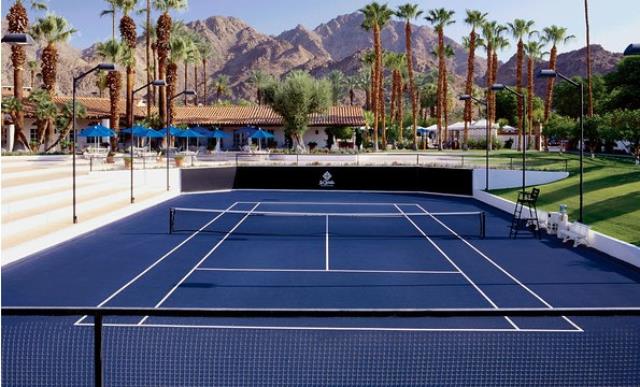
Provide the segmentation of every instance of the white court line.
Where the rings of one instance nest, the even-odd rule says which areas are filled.
[[[258,201],[257,203],[230,231],[210,250],[204,256],[186,275],[182,277],[180,281],[153,307],[155,308],[159,308],[177,289],[202,263],[213,254],[222,243],[243,223],[260,204]],[[144,316],[137,325],[142,325],[148,318],[148,316]]]
[[[238,202],[235,202],[224,211],[210,221],[192,234],[165,254],[128,282],[105,299],[99,304],[96,306],[99,308],[103,306],[123,291],[156,266],[165,259],[171,255],[201,232],[203,230],[221,217],[228,211],[238,204]],[[78,324],[88,316],[83,316],[74,324]]]
[[[395,205],[396,203],[375,202],[369,202],[365,203],[359,202],[316,202],[302,201],[298,202],[292,201],[280,201],[274,202],[269,201],[261,203],[264,205],[326,205],[337,206],[342,205],[349,206],[347,205],[370,206],[391,206]],[[406,205],[415,205],[418,203],[398,203],[396,204]],[[246,202],[240,201],[236,203],[245,204],[250,204],[256,202]]]
[[[492,300],[479,286],[475,284],[467,274],[462,271],[460,267],[430,238],[427,235],[412,219],[405,214],[405,213],[399,206],[395,205],[398,211],[405,216],[405,217],[430,243],[432,245],[446,258],[455,269],[459,271],[462,276],[489,302],[495,310],[499,308]],[[521,330],[509,317],[505,316],[503,317],[517,330]]]
[[[278,273],[280,272],[285,273],[352,273],[377,274],[455,274],[457,275],[462,273],[455,271],[397,271],[375,270],[358,270],[336,269],[320,270],[322,269],[268,269],[236,268],[210,268],[198,267],[196,271],[225,272],[264,272],[271,273],[269,272]]]
[[[143,325],[120,323],[104,323],[103,327],[138,328],[157,328],[190,329],[249,330],[271,330],[290,331],[294,330],[309,331],[366,331],[401,332],[494,332],[517,333],[580,333],[576,330],[550,329],[524,329],[502,328],[387,328],[365,327],[328,327],[306,326],[242,326],[220,325],[160,324],[154,324],[148,323]],[[81,323],[76,326],[93,327],[94,323]]]
[[[330,270],[329,249],[329,217],[327,214],[326,219],[325,240],[325,270],[328,271]]]
[[[431,218],[433,219],[476,252],[478,254],[497,268],[512,280],[520,286],[537,299],[549,309],[553,309],[553,306],[546,301],[540,296],[524,284],[518,279],[503,268],[472,244],[463,238],[441,221],[432,215]],[[578,331],[583,332],[582,328],[581,328],[571,320],[565,316],[561,316]],[[420,205],[415,205],[425,213],[431,215],[428,211],[427,211]]]

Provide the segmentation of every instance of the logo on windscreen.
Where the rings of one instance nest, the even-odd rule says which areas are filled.
[[[319,183],[320,187],[326,188],[330,188],[335,186],[335,182],[332,179],[333,177],[329,171],[326,171],[322,176],[322,178]]]

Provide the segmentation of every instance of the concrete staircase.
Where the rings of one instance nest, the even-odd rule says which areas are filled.
[[[46,158],[10,157],[3,157],[1,162],[2,206],[2,265],[6,264],[89,231],[178,195],[178,184],[173,184],[175,191],[167,192],[164,188],[164,171],[160,170],[136,171],[135,197],[136,201],[135,205],[130,204],[129,171],[90,172],[88,161],[79,159],[77,163],[77,214],[80,222],[74,225],[72,221],[72,166],[70,157],[51,156]],[[174,170],[172,178],[177,179],[177,174]]]

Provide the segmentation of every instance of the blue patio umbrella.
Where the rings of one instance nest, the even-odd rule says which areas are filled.
[[[192,129],[207,138],[213,138],[217,140],[216,143],[216,151],[220,151],[220,147],[221,143],[219,140],[230,137],[230,136],[219,129],[217,128],[212,131],[205,128],[199,127],[197,127]]]
[[[168,127],[170,136],[174,136],[174,137],[184,131],[174,126],[170,126]],[[161,129],[161,132],[166,133],[167,129],[167,127]]]
[[[79,134],[79,137],[92,137],[96,138],[96,148],[97,146],[97,139],[101,137],[115,137],[116,133],[113,130],[102,125],[97,125],[83,129]]]
[[[245,133],[251,135],[258,130],[259,130],[258,128],[251,126],[246,126],[237,130],[237,131]]]
[[[151,138],[164,138],[165,136],[165,134],[164,134],[152,129],[149,129],[144,137]]]
[[[131,134],[133,131],[133,136],[136,137],[147,137],[148,132],[152,129],[139,125],[134,126],[134,127],[120,130],[122,133]]]
[[[270,133],[259,128],[249,137],[252,139],[257,139],[258,141],[258,149],[261,150],[261,144],[263,139],[270,139],[275,137]]]
[[[179,138],[184,138],[188,140],[188,139],[192,138],[196,138],[198,142],[197,145],[199,148],[199,139],[204,137],[206,137],[194,130],[187,128],[186,130],[182,130],[175,134],[174,137]]]
[[[429,133],[431,131],[425,128],[419,127],[421,128],[417,128],[417,133],[422,136],[423,136]]]

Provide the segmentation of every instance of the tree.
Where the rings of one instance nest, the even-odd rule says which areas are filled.
[[[382,43],[381,38],[381,31],[390,20],[393,15],[393,11],[389,9],[386,4],[382,5],[374,1],[360,10],[364,15],[364,20],[362,26],[365,30],[373,32],[374,49],[375,57],[373,84],[373,109],[375,118],[374,123],[374,142],[375,150],[378,151],[378,136],[380,123],[382,123],[382,128],[383,132],[382,141],[383,146],[386,146],[385,135],[384,112],[383,65]]]
[[[13,96],[17,101],[12,105],[21,104],[24,98],[23,77],[24,65],[26,58],[25,47],[18,45],[11,45],[11,59],[13,70]],[[6,17],[8,24],[8,32],[13,33],[27,33],[29,30],[29,20],[27,11],[21,0],[15,0]],[[12,116],[12,120],[15,126],[13,151],[17,150],[19,146],[29,149],[29,143],[23,132],[24,128],[24,114],[20,108]],[[46,4],[36,1],[31,1],[31,8],[39,10],[46,9]],[[34,70],[30,62],[31,80],[31,87],[33,87],[34,74]]]
[[[295,139],[299,149],[305,150],[304,139],[303,141],[304,134],[308,128],[309,118],[311,114],[324,112],[330,107],[332,98],[331,93],[331,84],[325,80],[315,80],[308,74],[302,71],[297,70],[292,72],[280,83],[273,83],[265,92],[265,98],[268,105],[283,118],[285,129],[285,134]]]
[[[355,103],[355,90],[359,88],[360,84],[359,82],[358,75],[353,75],[355,76],[349,76],[345,78],[344,85],[348,91],[349,95],[349,102],[352,107]]]
[[[506,119],[510,125],[515,126],[519,120],[518,111],[518,100],[521,98],[517,98],[514,94],[506,91],[501,91],[496,93],[495,97],[496,99],[496,115],[497,119]]]
[[[545,136],[549,138],[554,139],[559,141],[569,139],[572,135],[576,126],[576,120],[570,117],[560,115],[554,112],[550,117],[545,126]]]
[[[586,39],[586,43],[587,59],[586,57],[587,73],[588,108],[587,112],[588,116],[594,116],[593,86],[592,81],[592,62],[590,40],[590,32],[589,11],[588,0],[584,0],[585,17]]]
[[[264,89],[274,82],[275,82],[274,77],[261,70],[252,70],[248,79],[248,83],[252,85],[256,88],[256,102],[261,106],[264,102],[264,98],[263,93]]]
[[[529,36],[535,23],[531,20],[515,19],[513,23],[508,23],[508,27],[517,44],[516,84],[516,91],[519,93],[523,93],[523,72],[525,49],[524,38]],[[524,105],[522,99],[518,99],[518,119],[517,123],[518,135],[518,150],[521,150],[523,136],[524,120]]]
[[[552,45],[549,64],[550,69],[556,70],[557,62],[557,48],[558,44],[565,44],[576,36],[572,35],[567,35],[567,29],[563,27],[553,25],[543,29],[543,40],[546,44],[550,44]],[[550,114],[553,101],[553,90],[555,83],[555,78],[549,78],[547,82],[544,119],[546,122]]]
[[[95,86],[98,88],[98,92],[99,98],[103,98],[103,96],[104,90],[108,88],[108,84],[107,73],[104,71],[98,71],[96,74]]]
[[[216,102],[219,103],[222,97],[227,97],[230,93],[229,84],[230,80],[228,75],[220,74],[214,81],[213,85],[216,95]]]
[[[37,151],[45,141],[46,132],[50,130],[53,131],[53,121],[57,115],[57,107],[53,102],[50,93],[44,89],[43,89],[32,92],[26,100],[33,106],[36,120],[37,133],[36,137],[35,144],[31,149],[33,151]]]
[[[567,82],[559,82],[554,86],[553,109],[557,114],[568,116],[575,118],[579,117],[581,113],[580,104],[575,102],[580,100],[579,89]],[[595,101],[597,101],[597,106],[603,104],[606,99],[607,95],[605,82],[603,76],[596,76],[592,78],[592,88],[594,93]],[[578,83],[585,83],[585,79],[577,76],[572,78],[572,80]]]
[[[126,45],[131,54],[127,61],[126,68],[126,90],[125,94],[126,98],[126,123],[127,127],[132,127],[134,122],[133,101],[133,91],[135,79],[135,73],[136,59],[135,52],[137,45],[137,39],[136,24],[130,14],[135,8],[137,4],[137,0],[113,0],[114,6],[122,12],[122,17],[120,20],[119,29],[122,42]]]
[[[71,28],[67,20],[63,17],[53,14],[49,14],[39,19],[31,29],[31,33],[33,37],[46,43],[46,47],[42,50],[41,57],[41,71],[43,79],[43,89],[47,90],[51,98],[55,95],[58,59],[57,44],[65,42],[78,30]],[[46,144],[49,144],[53,133],[53,122],[51,119],[47,125],[44,140]]]
[[[596,115],[589,117],[585,117],[584,122],[584,138],[587,143],[586,145],[589,150],[593,159],[597,150],[598,151],[602,143],[603,131],[607,126],[602,117],[598,115]],[[580,138],[579,134],[581,129],[578,122],[574,128],[575,132],[574,138]]]
[[[640,165],[640,109],[631,110],[627,109],[622,110],[616,110],[611,113],[610,122],[612,126],[618,129],[622,140],[628,141],[631,145],[631,150],[636,158],[636,165]]]
[[[498,24],[496,21],[487,21],[482,28],[484,46],[487,56],[487,61],[486,84],[489,89],[487,93],[487,112],[488,120],[492,123],[494,123],[496,118],[495,113],[496,107],[495,92],[490,90],[490,86],[494,84],[496,80],[497,68],[497,52],[496,47],[498,43],[502,43],[502,38],[501,34],[506,31],[506,27]],[[490,142],[494,139],[490,138]]]
[[[369,50],[361,57],[361,61],[363,66],[360,73],[366,73],[361,76],[361,80],[369,87],[365,90],[366,98],[366,104],[365,109],[369,111],[375,110],[375,106],[373,106],[373,97],[375,93],[374,88],[375,87],[374,83],[375,75],[374,71],[375,65],[375,54],[373,50]],[[374,126],[372,123],[372,127]]]
[[[631,56],[623,59],[618,65],[616,70],[606,75],[605,77],[609,99],[607,106],[608,110],[623,109],[640,109],[640,56]]]
[[[116,23],[116,17],[117,3],[116,5],[117,0],[103,0],[108,4],[109,8],[101,11],[100,13],[100,17],[109,16],[111,17],[112,21],[112,39],[115,39]]]
[[[154,8],[163,13],[158,17],[156,33],[157,39],[156,43],[158,56],[158,79],[164,80],[169,84],[167,77],[167,62],[169,58],[169,53],[171,49],[171,34],[173,21],[169,13],[172,10],[176,10],[185,9],[188,4],[188,0],[154,0]],[[167,101],[168,87],[163,88],[159,88],[159,116],[162,121],[166,123],[167,108],[166,103]]]
[[[331,84],[332,88],[332,103],[334,106],[339,104],[342,98],[345,88],[345,81],[346,81],[344,73],[339,70],[333,70],[328,74],[327,79]]]
[[[178,63],[182,62],[186,57],[188,48],[188,43],[185,37],[184,25],[181,21],[176,23],[172,24],[172,28],[170,40],[170,54],[168,58],[168,63],[166,67],[166,80],[167,84],[166,88],[168,109],[171,111],[171,116],[167,117],[168,122],[172,124],[175,114],[174,106],[175,102],[173,98],[174,95],[178,94],[177,86],[178,76]]]
[[[48,151],[54,148],[60,143],[66,139],[70,132],[72,128],[73,118],[73,101],[68,101],[63,105],[61,110],[56,118],[56,126],[59,130],[59,134],[57,140],[44,151]],[[76,102],[76,117],[81,119],[86,117],[87,113],[86,109],[84,105]]]
[[[530,134],[533,127],[534,109],[534,89],[535,85],[534,70],[536,62],[543,57],[544,42],[534,39],[535,33],[529,36],[530,39],[524,47],[527,58],[527,115],[527,125],[529,140],[530,144]],[[539,150],[540,146],[540,142],[539,138],[536,142],[536,149]],[[538,136],[542,136],[540,132]]]
[[[147,84],[149,84],[155,79],[152,76],[151,67],[152,69],[151,58],[151,50],[152,40],[151,33],[152,29],[151,16],[151,0],[146,0],[146,6],[144,10],[146,16],[145,23],[145,60],[146,64],[145,68],[146,74]],[[152,90],[155,90],[151,85],[147,87],[146,91],[147,117],[151,116],[152,94]]]
[[[208,60],[213,54],[213,50],[208,42],[201,38],[196,41],[196,43],[201,61],[203,79],[202,83],[203,87],[203,100],[205,104],[207,103],[209,98],[207,84],[208,86],[207,66]],[[198,86],[196,83],[196,94],[198,91]],[[198,102],[198,98],[196,98],[196,103]]]
[[[425,19],[433,25],[438,35],[438,68],[439,72],[438,77],[438,101],[436,109],[437,119],[439,151],[443,149],[442,127],[443,121],[443,116],[445,109],[444,105],[447,97],[446,92],[446,51],[444,37],[444,27],[456,23],[453,19],[455,12],[444,8],[437,8],[429,11]]]
[[[109,89],[110,103],[110,126],[114,131],[118,132],[120,127],[120,100],[122,84],[122,74],[118,71],[112,71],[107,74],[107,84]],[[121,64],[125,59],[131,53],[126,46],[113,39],[106,42],[98,44],[96,51],[99,56],[116,64]],[[111,144],[113,149],[115,149],[117,139],[112,137]],[[129,51],[128,55],[125,51]]]
[[[468,40],[467,48],[468,52],[467,65],[467,76],[465,86],[465,95],[472,95],[474,83],[475,69],[475,50],[477,46],[478,37],[476,31],[481,28],[486,21],[487,13],[475,10],[466,10],[466,17],[464,21],[471,29]],[[465,101],[464,114],[464,124],[463,147],[466,151],[469,135],[469,124],[472,120],[472,101],[470,100]]]
[[[416,20],[422,15],[423,11],[419,10],[419,5],[408,3],[398,7],[395,15],[405,21],[405,37],[406,59],[409,84],[409,93],[412,109],[413,147],[417,150],[418,141],[417,136],[418,100],[414,76],[413,63],[414,58],[412,44],[412,20]],[[403,132],[403,128],[400,129],[401,136]]]
[[[19,114],[21,114],[23,110],[22,100],[14,97],[10,97],[2,100],[2,113],[10,115],[12,121],[16,127],[16,132],[18,128],[15,123],[19,121]],[[25,149],[31,151],[27,140],[24,144]]]

